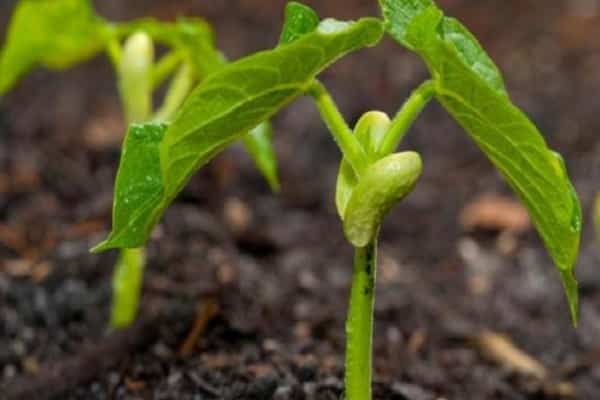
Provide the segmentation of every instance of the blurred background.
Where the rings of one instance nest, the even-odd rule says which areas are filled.
[[[243,149],[234,147],[202,170],[167,213],[150,244],[140,322],[131,329],[114,335],[107,332],[111,276],[116,254],[90,255],[87,250],[109,230],[113,183],[124,126],[110,64],[103,56],[63,74],[37,70],[0,102],[0,399],[339,399],[342,387],[345,314],[351,273],[351,249],[344,240],[334,207],[333,194],[339,154],[310,100],[302,99],[292,104],[275,118],[276,141],[283,193],[273,196]],[[434,102],[428,107],[401,147],[421,152],[425,163],[425,175],[413,194],[389,216],[382,233],[374,347],[377,399],[596,399],[600,390],[600,259],[591,224],[591,201],[600,188],[600,0],[438,0],[448,13],[459,18],[473,31],[502,69],[512,98],[538,125],[552,147],[563,154],[581,199],[586,217],[578,271],[582,296],[580,329],[572,328],[558,275],[525,213],[491,165],[456,124]],[[179,15],[203,16],[214,25],[219,46],[230,59],[276,45],[285,1],[96,0],[99,14],[116,21],[150,15],[170,21]],[[351,124],[371,108],[394,114],[412,89],[428,76],[421,60],[386,39],[380,46],[347,57],[320,76]],[[323,16],[351,18],[378,14],[375,0],[306,1]],[[2,38],[16,1],[0,1],[0,34]]]

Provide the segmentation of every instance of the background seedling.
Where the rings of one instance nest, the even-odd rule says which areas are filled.
[[[172,118],[195,85],[205,77],[225,64],[225,59],[214,46],[213,34],[207,23],[199,19],[182,18],[172,24],[149,19],[138,20],[122,23],[111,23],[96,15],[89,0],[20,0],[11,20],[6,42],[0,56],[0,96],[11,89],[25,73],[37,66],[61,70],[71,67],[104,51],[108,54],[116,74],[119,94],[127,124],[141,123],[150,121],[167,122]],[[116,265],[113,281],[114,298],[111,314],[111,326],[118,328],[128,326],[135,318],[139,301],[145,257],[142,247],[122,250]],[[273,190],[278,190],[277,165],[271,141],[272,132],[269,123],[265,121],[243,137],[243,143]],[[171,82],[160,107],[154,111],[153,93],[169,78]],[[155,42],[167,47],[167,53],[155,63]]]

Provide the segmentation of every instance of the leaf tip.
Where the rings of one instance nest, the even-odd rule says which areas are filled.
[[[277,176],[270,178],[268,183],[271,190],[274,194],[279,194],[281,191],[281,187],[280,182]]]
[[[577,328],[579,319],[579,300],[578,283],[571,269],[567,271],[561,271],[561,277],[563,284],[568,303],[572,321],[574,327]]]
[[[90,253],[94,254],[98,254],[114,248],[115,247],[111,244],[110,239],[106,239],[90,249]]]

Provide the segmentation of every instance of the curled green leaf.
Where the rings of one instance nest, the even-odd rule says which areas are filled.
[[[372,242],[377,234],[383,219],[393,206],[405,197],[411,192],[422,172],[422,162],[420,156],[413,152],[403,152],[388,156],[376,162],[369,167],[360,178],[348,202],[343,219],[346,238],[356,247],[362,248]]]

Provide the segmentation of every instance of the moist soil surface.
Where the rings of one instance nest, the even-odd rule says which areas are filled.
[[[344,328],[353,252],[344,240],[332,197],[339,154],[310,101],[301,98],[274,120],[282,184],[282,193],[273,196],[241,148],[233,147],[200,172],[167,213],[149,245],[142,308],[137,324],[116,334],[107,328],[115,252],[92,256],[87,250],[109,230],[113,181],[124,128],[109,64],[100,58],[66,73],[35,72],[0,102],[0,399],[340,399],[343,381]],[[436,104],[430,105],[401,147],[421,152],[425,163],[424,177],[413,194],[387,218],[381,237],[374,346],[375,399],[424,400],[600,398],[600,259],[590,223],[585,223],[578,272],[582,297],[579,329],[573,329],[556,270],[505,183],[463,132]],[[600,90],[600,19],[595,8],[579,1],[445,1],[439,3],[473,29],[504,71],[510,93],[540,127],[552,148],[562,151],[589,220],[593,195],[600,187],[599,94]],[[364,111],[377,108],[393,114],[412,89],[428,75],[418,58],[387,40],[378,47],[348,57],[320,76],[353,124]],[[232,59],[276,43],[284,1],[201,1],[97,1],[101,14],[118,20],[147,14],[170,20],[179,14],[203,15],[215,24],[219,44]],[[351,18],[377,13],[374,0],[311,2],[323,15]],[[0,4],[0,27],[5,28],[14,0]]]

